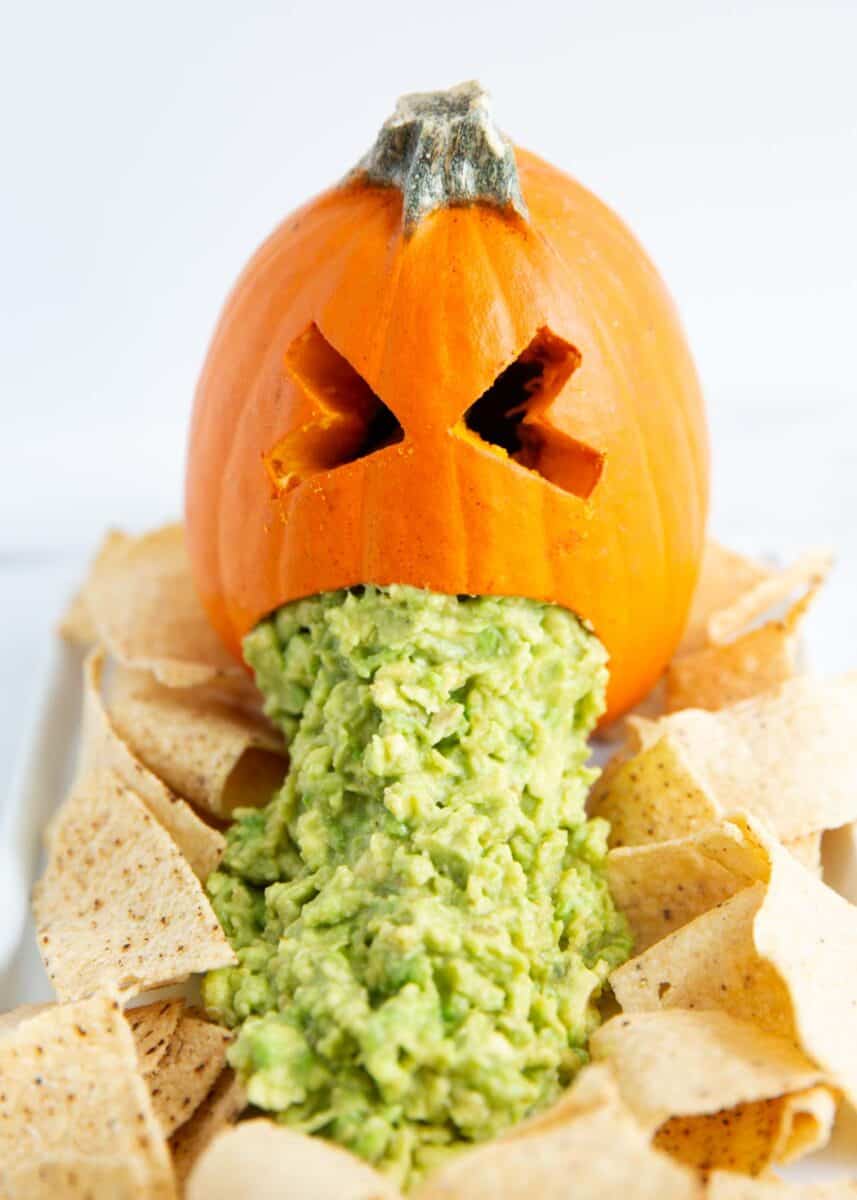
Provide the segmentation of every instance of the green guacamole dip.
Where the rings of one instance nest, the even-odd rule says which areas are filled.
[[[587,738],[603,707],[607,656],[597,639],[571,613],[552,605],[515,598],[457,598],[398,586],[331,593],[288,605],[248,635],[244,647],[271,716],[290,742],[291,766],[285,785],[266,809],[237,811],[221,868],[207,882],[212,901],[240,963],[211,973],[204,982],[204,1001],[211,1016],[240,1030],[229,1059],[245,1081],[250,1102],[296,1127],[325,1135],[410,1183],[461,1143],[489,1138],[551,1101],[586,1059],[586,1040],[600,1020],[596,1003],[607,976],[630,952],[630,932],[612,904],[605,880],[606,824],[584,816],[584,801],[595,773],[587,765]]]

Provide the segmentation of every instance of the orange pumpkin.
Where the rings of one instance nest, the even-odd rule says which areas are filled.
[[[262,617],[293,598],[360,583],[403,583],[447,593],[520,595],[557,602],[589,620],[611,655],[610,716],[638,701],[658,678],[680,638],[697,575],[704,535],[708,478],[706,426],[697,377],[674,307],[656,270],[620,220],[588,191],[551,165],[509,143],[493,126],[484,93],[474,84],[450,91],[404,98],[359,169],[285,220],[250,260],[225,306],[199,382],[190,439],[186,499],[188,545],[200,594],[216,630],[237,655],[241,637]]]

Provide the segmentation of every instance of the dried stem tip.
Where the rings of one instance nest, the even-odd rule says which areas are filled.
[[[411,233],[422,217],[439,208],[478,202],[513,210],[526,220],[527,212],[520,188],[513,146],[495,123],[489,96],[479,83],[471,81],[444,91],[410,94],[399,98],[394,114],[385,122],[372,147],[356,168],[369,182],[399,188],[403,195],[403,219],[406,233]]]

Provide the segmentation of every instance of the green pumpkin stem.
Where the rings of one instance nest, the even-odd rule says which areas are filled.
[[[527,220],[512,143],[496,126],[489,96],[479,83],[470,81],[444,91],[407,94],[398,100],[394,114],[384,123],[372,148],[359,163],[355,173],[373,184],[398,188],[403,194],[403,218],[405,232],[410,234],[425,215],[439,208],[479,203],[514,211]]]

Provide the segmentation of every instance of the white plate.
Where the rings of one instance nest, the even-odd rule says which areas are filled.
[[[82,653],[56,640],[42,671],[40,692],[30,728],[30,735],[6,807],[0,838],[0,1010],[54,998],[40,959],[27,898],[39,871],[42,831],[61,801],[72,778],[78,746],[81,705]],[[780,1172],[793,1181],[812,1182],[857,1175],[857,1115],[847,1111],[841,1115],[832,1141],[824,1151]],[[824,838],[825,880],[857,903],[857,852],[854,839],[837,832]]]

